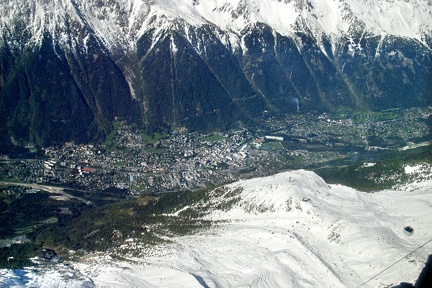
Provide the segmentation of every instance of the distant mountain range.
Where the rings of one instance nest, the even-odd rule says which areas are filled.
[[[432,22],[432,2],[425,0],[410,1],[396,0],[260,0],[180,0],[176,1],[156,0],[0,0],[0,122],[0,151],[9,151],[11,147],[29,145],[43,146],[60,144],[68,141],[83,142],[100,140],[106,136],[116,118],[130,121],[153,130],[171,126],[199,130],[225,130],[238,121],[249,124],[264,111],[274,114],[333,111],[345,107],[376,110],[395,107],[425,106],[432,102]]]

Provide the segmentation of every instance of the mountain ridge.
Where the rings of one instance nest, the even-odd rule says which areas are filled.
[[[241,35],[246,28],[257,23],[266,24],[282,35],[289,36],[309,30],[318,30],[314,33],[317,39],[322,33],[331,38],[361,32],[368,34],[384,36],[390,35],[416,39],[430,49],[425,39],[432,29],[429,18],[432,14],[430,2],[424,0],[411,3],[404,1],[361,1],[355,0],[333,1],[298,0],[292,1],[253,1],[239,0],[227,2],[218,0],[196,1],[183,0],[171,2],[161,0],[155,1],[132,0],[82,1],[71,0],[53,1],[31,0],[33,1],[2,1],[2,22],[0,30],[14,34],[13,29],[21,22],[32,36],[29,43],[40,41],[44,32],[50,32],[53,36],[62,29],[67,29],[67,22],[72,20],[85,27],[101,39],[107,48],[119,47],[133,49],[134,43],[148,31],[154,29],[159,31],[172,30],[181,22],[197,27],[207,24],[217,27],[226,32]]]
[[[108,133],[115,117],[125,118],[149,129],[168,126],[186,127],[192,130],[225,130],[238,121],[246,123],[252,122],[264,111],[280,114],[304,111],[333,111],[341,107],[376,110],[394,107],[422,106],[429,104],[432,87],[430,24],[431,4],[427,1],[412,3],[402,1],[314,1],[310,0],[284,1],[251,1],[241,0],[230,2],[220,0],[194,1],[183,0],[174,2],[129,0],[59,1],[3,1],[1,2],[0,43],[0,110],[4,112],[1,120],[8,124],[4,129],[1,143],[32,143],[42,147],[67,141],[96,141]],[[49,130],[56,119],[41,112],[52,107],[61,111],[66,110],[55,103],[48,105],[44,99],[55,99],[57,91],[77,91],[62,102],[85,112],[79,118],[87,119],[80,131],[72,127],[62,127],[64,134],[51,142],[41,129]],[[43,65],[42,71],[58,71],[45,75],[52,88],[32,77],[39,68],[34,65]],[[54,69],[47,67],[50,61],[61,63]],[[44,56],[45,63],[29,61]],[[117,101],[121,103],[115,110],[111,104]],[[87,135],[78,139],[74,136],[83,132]],[[44,125],[35,120],[45,118]],[[22,95],[19,100],[13,99],[14,95]],[[62,121],[67,121],[68,115],[64,115]]]

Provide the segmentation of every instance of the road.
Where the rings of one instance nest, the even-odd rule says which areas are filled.
[[[62,195],[63,196],[69,199],[76,199],[83,202],[88,205],[93,205],[93,203],[92,202],[76,196],[71,195],[65,192],[64,191],[65,188],[53,186],[37,184],[33,183],[20,183],[4,181],[0,181],[0,185],[19,186],[31,187],[31,188],[39,190],[42,190],[49,193]]]

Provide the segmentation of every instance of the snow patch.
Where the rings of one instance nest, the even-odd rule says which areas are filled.
[[[365,168],[372,167],[376,165],[376,163],[365,163],[361,166]]]
[[[178,50],[177,45],[176,47],[175,41],[173,36],[171,36],[170,39],[170,47],[173,54],[176,54]]]
[[[422,165],[418,165],[412,166],[408,165],[404,167],[404,170],[406,174],[412,174],[419,173],[422,169]]]

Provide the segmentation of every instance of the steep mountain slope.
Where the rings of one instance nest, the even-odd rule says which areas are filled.
[[[116,116],[152,127],[170,125],[185,126],[191,129],[224,129],[237,121],[248,122],[265,110],[275,113],[290,113],[306,111],[330,111],[342,106],[375,109],[427,105],[430,101],[432,88],[430,20],[432,9],[429,1],[393,1],[327,0],[263,1],[181,0],[177,1],[151,0],[111,0],[11,1],[1,0],[0,5],[0,104],[2,127],[2,150],[6,149],[7,143],[48,145],[70,141],[84,141],[102,139]]]

